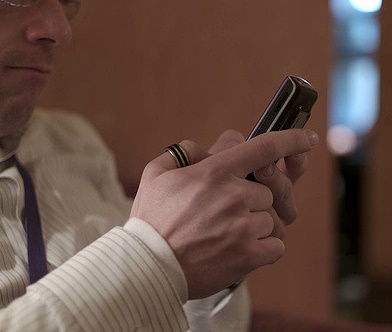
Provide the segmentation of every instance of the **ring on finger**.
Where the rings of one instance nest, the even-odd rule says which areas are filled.
[[[169,152],[171,154],[175,161],[177,168],[180,168],[185,167],[190,165],[189,158],[186,151],[181,145],[176,143],[169,146],[165,148],[165,152]]]

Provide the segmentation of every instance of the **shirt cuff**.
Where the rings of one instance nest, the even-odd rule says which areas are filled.
[[[171,281],[175,290],[176,290],[181,301],[184,303],[188,300],[188,290],[186,278],[180,265],[174,253],[169,245],[163,237],[148,223],[138,218],[133,217],[128,220],[124,227],[126,231],[131,233],[144,243],[154,255],[168,277]]]
[[[243,332],[248,331],[250,323],[250,303],[246,285],[246,282],[243,282],[234,289],[226,289],[216,294],[203,299],[188,301],[184,307],[190,327],[189,332],[201,331],[206,332]]]
[[[232,332],[248,331],[250,327],[251,315],[251,304],[246,282],[244,281],[235,288],[214,307],[211,313],[212,321],[213,331]]]

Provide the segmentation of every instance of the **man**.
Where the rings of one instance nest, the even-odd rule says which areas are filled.
[[[318,144],[318,136],[310,130],[293,130],[260,136],[247,142],[237,133],[231,131],[223,134],[208,153],[192,141],[183,141],[151,162],[144,171],[138,192],[132,206],[123,196],[116,179],[115,167],[111,154],[92,128],[77,116],[55,111],[34,110],[36,102],[52,71],[54,52],[69,43],[72,37],[69,21],[76,14],[79,4],[77,0],[0,0],[0,158],[6,165],[0,175],[1,214],[0,232],[0,329],[16,331],[186,331],[245,331],[249,324],[249,306],[244,279],[249,272],[261,266],[275,262],[284,253],[283,235],[285,226],[294,220],[296,215],[292,185],[304,172],[306,164],[305,153]],[[33,241],[26,240],[29,235],[29,184],[23,164],[32,177],[37,198],[42,230],[33,236]],[[45,272],[37,278],[33,272],[36,267],[32,262],[43,234]],[[253,171],[259,183],[243,179]],[[19,161],[11,162],[15,153]]]

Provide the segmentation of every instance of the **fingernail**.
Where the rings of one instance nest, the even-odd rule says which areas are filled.
[[[319,137],[317,133],[313,131],[310,131],[310,129],[307,133],[308,139],[311,146],[312,147],[316,146],[319,142]]]

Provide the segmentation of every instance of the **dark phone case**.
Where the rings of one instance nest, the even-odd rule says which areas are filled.
[[[270,131],[274,131],[295,128],[302,128],[310,117],[311,109],[318,97],[317,91],[313,88],[311,84],[304,79],[296,76],[288,76],[283,82],[254,128],[251,132],[248,138],[249,139],[257,135]]]
[[[318,96],[317,91],[313,88],[311,84],[304,79],[296,76],[288,76],[283,82],[250,134],[248,140],[255,136],[271,131],[275,131],[293,128],[302,128],[310,117],[311,109],[316,101]],[[253,172],[245,178],[252,181],[257,181],[255,178]]]

